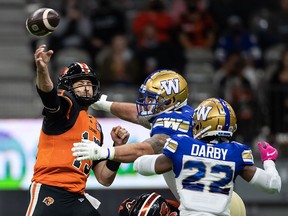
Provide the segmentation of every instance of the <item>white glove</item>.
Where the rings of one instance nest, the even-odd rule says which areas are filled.
[[[102,94],[99,100],[95,102],[95,103],[91,105],[91,109],[92,108],[95,110],[101,110],[107,112],[111,112],[111,106],[113,102],[109,101],[107,101],[107,95]]]
[[[112,160],[114,157],[115,152],[114,147],[109,147],[111,148],[105,147],[100,147],[99,145],[92,141],[86,139],[82,139],[81,142],[75,143],[73,143],[73,146],[75,146],[71,149],[73,153],[73,156],[76,156],[78,161],[85,160],[95,160],[108,159]]]

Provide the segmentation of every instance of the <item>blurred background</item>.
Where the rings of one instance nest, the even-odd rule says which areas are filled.
[[[32,173],[41,121],[42,104],[35,90],[35,67],[32,55],[37,46],[43,43],[55,51],[50,69],[55,83],[62,68],[75,61],[84,61],[98,71],[103,93],[108,95],[108,100],[117,101],[135,102],[138,95],[138,88],[147,76],[156,69],[169,68],[178,72],[185,77],[189,85],[189,103],[193,108],[201,101],[209,97],[222,97],[234,107],[238,120],[238,129],[235,135],[235,139],[248,145],[254,150],[256,164],[262,167],[257,148],[257,140],[266,140],[279,150],[279,158],[277,165],[283,184],[281,193],[277,195],[267,195],[254,189],[248,183],[238,180],[235,189],[245,202],[248,216],[265,215],[288,216],[288,70],[288,0],[254,0],[246,1],[224,0],[120,0],[116,1],[102,0],[0,0],[0,138],[0,215],[24,215],[28,204],[28,189]],[[136,175],[129,164],[122,164],[116,182],[109,188],[104,188],[91,179],[88,183],[88,192],[98,198],[102,203],[100,210],[104,215],[112,216],[117,215],[118,206],[125,198],[147,192],[156,191],[168,198],[173,198],[161,176],[143,177]],[[37,38],[29,34],[25,28],[26,17],[40,7],[49,7],[54,9],[62,16],[59,26],[50,36]],[[105,139],[109,141],[109,134],[112,126],[119,124],[131,129],[132,136],[129,141],[140,141],[149,136],[149,131],[114,118],[111,114],[98,111],[88,110],[98,117],[107,134]]]

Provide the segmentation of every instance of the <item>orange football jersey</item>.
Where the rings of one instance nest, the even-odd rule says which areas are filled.
[[[34,169],[34,174],[32,180],[38,183],[59,187],[71,192],[74,192],[83,194],[85,189],[87,178],[88,178],[93,161],[89,160],[81,161],[77,161],[75,157],[72,154],[71,148],[73,147],[73,143],[81,141],[82,138],[92,140],[101,146],[102,136],[101,127],[95,118],[87,113],[85,110],[81,110],[77,104],[72,105],[73,103],[69,100],[71,106],[68,113],[64,118],[64,126],[62,119],[61,127],[68,128],[65,132],[58,134],[56,133],[52,134],[48,134],[43,131],[43,126],[45,129],[45,124],[51,124],[51,122],[56,122],[55,126],[60,126],[59,122],[57,123],[58,119],[49,119],[43,122],[43,124],[39,139],[37,157]],[[78,118],[73,118],[68,116],[71,111]]]

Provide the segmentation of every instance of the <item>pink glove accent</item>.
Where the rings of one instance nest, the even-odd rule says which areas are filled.
[[[260,152],[260,154],[262,161],[263,162],[267,160],[271,160],[275,161],[277,159],[278,155],[278,151],[268,143],[264,141],[265,142],[258,142],[258,148]]]

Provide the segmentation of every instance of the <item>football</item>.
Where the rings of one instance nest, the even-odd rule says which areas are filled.
[[[46,36],[52,33],[58,26],[60,21],[60,17],[58,13],[53,9],[49,8],[40,8],[31,14],[26,20],[26,27],[29,33],[30,33],[35,36],[40,37]]]

